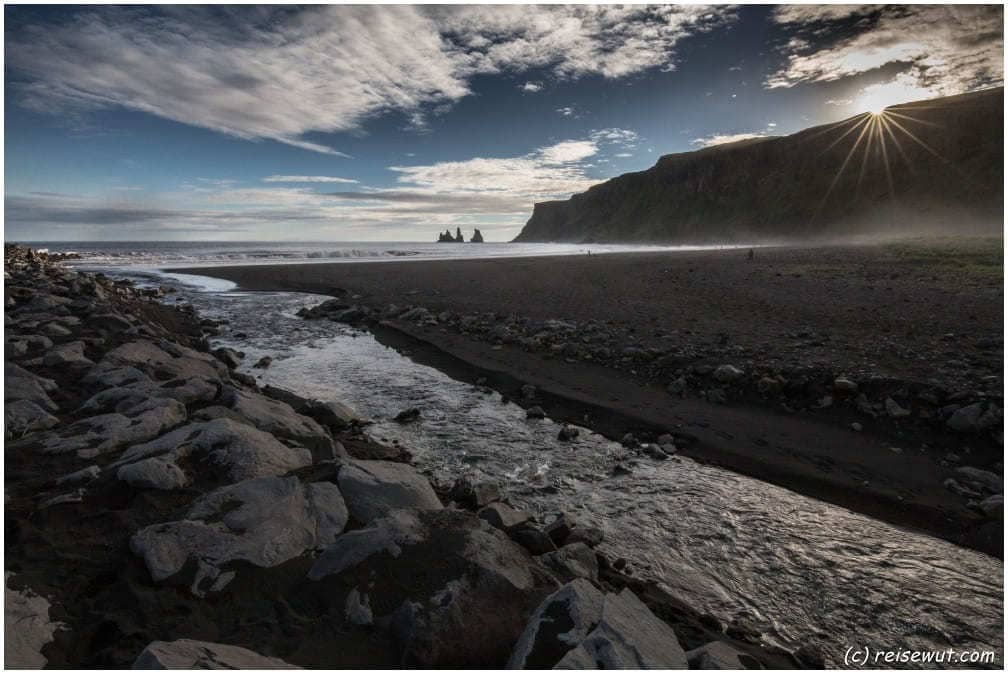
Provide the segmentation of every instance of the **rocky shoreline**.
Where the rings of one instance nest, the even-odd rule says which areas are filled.
[[[788,653],[763,645],[756,630],[744,624],[725,625],[624,572],[624,562],[594,551],[602,530],[558,512],[540,520],[510,506],[496,483],[459,481],[436,487],[410,464],[408,448],[378,444],[366,435],[367,422],[343,405],[303,399],[294,392],[258,386],[253,378],[236,371],[243,354],[208,346],[215,326],[184,305],[162,301],[170,289],[147,291],[97,275],[73,272],[29,249],[5,246],[6,656],[10,667],[506,667],[781,667],[822,665],[815,652]]]

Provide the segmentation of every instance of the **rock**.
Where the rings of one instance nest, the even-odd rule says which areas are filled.
[[[579,435],[579,428],[564,424],[558,433],[557,440],[565,442],[575,440]]]
[[[30,401],[47,412],[52,413],[58,411],[59,407],[53,402],[48,393],[56,389],[56,384],[51,380],[38,377],[14,364],[6,362],[5,367],[4,390],[4,403],[20,400]]]
[[[226,366],[210,354],[204,353],[164,340],[156,345],[144,339],[124,344],[108,352],[96,368],[99,373],[108,371],[116,366],[132,366],[146,373],[155,381],[165,381],[175,379],[187,380],[196,377],[217,381],[228,373]]]
[[[640,446],[641,451],[652,459],[661,461],[667,459],[669,455],[664,450],[664,449],[654,444],[648,443]]]
[[[978,503],[978,507],[984,514],[988,518],[999,521],[1003,521],[1003,494],[996,494],[983,500]]]
[[[35,431],[50,429],[60,424],[59,419],[48,412],[36,403],[28,400],[5,401],[4,409],[5,429],[5,438],[16,438]]]
[[[546,532],[536,527],[530,522],[527,521],[514,526],[508,532],[511,539],[526,549],[533,555],[542,555],[556,550],[557,546]]]
[[[853,396],[857,394],[858,390],[858,384],[850,379],[843,377],[839,377],[834,380],[833,385],[833,392],[839,396]],[[720,642],[712,642],[715,644],[722,643]]]
[[[419,409],[415,407],[412,407],[401,411],[395,416],[393,420],[398,423],[403,424],[413,422],[420,419],[421,413]]]
[[[250,421],[254,426],[277,437],[292,440],[308,448],[332,454],[334,442],[329,433],[313,419],[298,413],[289,405],[257,393],[226,386],[221,395],[222,399],[227,406]]]
[[[301,669],[279,659],[264,656],[247,649],[235,646],[187,639],[182,639],[171,642],[154,641],[143,650],[132,665],[132,669],[291,669]]]
[[[757,390],[762,394],[766,395],[779,393],[782,388],[782,384],[778,379],[765,376],[759,379],[757,383]]]
[[[58,486],[75,484],[89,482],[99,478],[101,471],[97,465],[91,465],[85,468],[68,474],[56,479],[54,483]]]
[[[477,514],[480,518],[488,522],[497,529],[508,530],[521,524],[528,521],[531,517],[529,513],[517,510],[506,504],[499,502],[494,502],[479,510]]]
[[[113,411],[120,412],[145,402],[153,398],[169,398],[185,405],[213,402],[217,397],[219,392],[218,382],[201,377],[195,377],[187,379],[174,379],[160,384],[154,382],[141,373],[142,379],[124,386],[115,386],[101,391],[92,396],[81,405],[79,412],[89,413]]]
[[[627,433],[621,438],[620,443],[624,446],[630,448],[635,448],[639,446],[639,440],[631,433]]]
[[[357,588],[353,588],[347,596],[344,612],[347,622],[360,626],[369,626],[373,624],[374,619],[373,612],[368,600],[368,596],[359,592]]]
[[[522,398],[527,401],[535,400],[537,393],[537,389],[534,385],[526,384],[521,387]]]
[[[300,414],[310,417],[324,426],[342,430],[360,422],[360,416],[346,405],[336,402],[327,402],[304,398],[284,389],[267,384],[262,391],[264,395],[287,404]]]
[[[130,542],[131,551],[143,558],[154,582],[158,582],[176,575],[190,562],[197,568],[190,590],[198,596],[221,589],[234,576],[224,574],[226,563],[242,561],[261,567],[272,567],[298,556],[308,550],[325,548],[332,544],[342,532],[348,518],[346,507],[337,487],[329,482],[303,484],[295,476],[258,478],[217,489],[196,500],[189,509],[185,520],[149,526],[134,535]]]
[[[977,490],[995,494],[1003,492],[1003,478],[993,472],[969,466],[956,467],[954,471],[957,480]]]
[[[352,517],[361,524],[367,524],[397,509],[406,508],[429,510],[437,510],[443,507],[428,480],[420,474],[410,465],[385,461],[352,461],[343,465],[339,471],[338,483]]]
[[[451,492],[452,499],[470,509],[477,510],[489,504],[502,499],[502,494],[499,486],[496,482],[487,480],[475,480],[468,476],[456,480]]]
[[[683,395],[688,387],[687,380],[683,377],[679,377],[667,385],[666,390],[670,395]]]
[[[508,663],[508,668],[539,669],[551,668],[564,669],[684,669],[688,667],[686,656],[673,630],[653,614],[628,588],[617,594],[603,594],[585,580],[575,580],[547,598],[536,610],[518,641]]]
[[[212,351],[213,355],[217,357],[222,362],[230,369],[238,369],[245,354],[237,350],[225,347],[220,347]]]
[[[572,518],[564,513],[560,513],[545,529],[545,532],[557,546],[562,546],[570,535],[576,526]]]
[[[28,589],[14,590],[9,587],[10,576],[14,575],[8,571],[5,575],[4,629],[5,633],[4,656],[5,669],[41,669],[47,664],[47,658],[41,654],[42,648],[53,640],[54,634],[59,625],[51,621],[49,615],[50,604],[47,600]]]
[[[402,649],[402,666],[412,668],[491,667],[505,661],[525,622],[524,617],[556,586],[536,565],[527,552],[500,532],[467,511],[447,510],[398,510],[371,523],[370,527],[345,533],[317,559],[309,573],[309,579],[320,582],[320,592],[336,592],[348,581],[355,586],[357,578],[397,578],[399,583],[377,583],[369,590],[371,606],[400,606],[392,615],[392,631]],[[418,578],[417,569],[423,569],[422,578]],[[410,578],[419,581],[411,586]]]
[[[268,356],[262,356],[253,366],[253,368],[258,369],[265,369],[269,367],[273,361],[272,357]]]
[[[673,630],[658,618],[627,588],[617,595],[609,594],[605,596],[599,623],[577,647],[567,653],[557,664],[557,668],[633,669],[688,669],[686,656]]]
[[[507,664],[507,669],[532,669],[539,670],[552,668],[573,648],[582,642],[600,621],[605,595],[587,580],[579,579],[567,584],[546,598],[537,608],[528,621],[512,652]]]
[[[546,415],[543,409],[539,406],[531,406],[526,411],[526,417],[529,419],[544,419]]]
[[[850,425],[851,429],[855,431],[856,432],[860,432],[863,430],[863,426],[861,423],[857,422],[852,422]]]
[[[716,368],[713,373],[713,376],[716,381],[723,383],[733,383],[741,379],[744,375],[743,371],[729,364],[724,364]]]
[[[76,452],[81,458],[90,458],[117,450],[128,445],[149,440],[186,421],[186,409],[182,404],[174,400],[163,398],[152,398],[137,402],[118,412],[97,415],[80,420],[62,430],[61,434],[44,439],[39,450],[49,454]]]
[[[891,398],[886,398],[884,405],[888,415],[893,418],[899,418],[908,416],[911,412],[907,409],[901,407],[896,401]]]
[[[151,458],[170,463],[182,468],[186,476],[186,484],[191,484],[196,476],[185,469],[185,464],[200,466],[199,476],[209,480],[233,482],[254,478],[285,474],[289,471],[309,465],[313,461],[310,452],[303,448],[291,448],[279,442],[276,438],[253,427],[227,419],[217,419],[206,422],[191,423],[146,443],[130,447],[112,466],[119,467]]]
[[[722,641],[714,641],[687,652],[686,656],[691,669],[730,669],[734,670],[753,669],[762,669],[761,663],[752,656]]]
[[[979,432],[998,425],[1002,416],[1001,411],[996,405],[979,402],[957,409],[950,417],[946,423],[949,428],[955,431],[967,433]]]
[[[95,364],[84,355],[84,346],[83,342],[77,341],[58,346],[51,349],[43,356],[42,361],[43,365],[50,368],[59,368],[82,369],[91,367]]]
[[[599,567],[595,553],[586,543],[576,542],[564,546],[555,551],[544,554],[540,559],[553,571],[561,582],[568,582],[578,578],[586,579],[594,582],[598,580]]]
[[[589,525],[578,524],[570,533],[564,541],[564,545],[567,546],[577,543],[583,543],[590,547],[597,547],[604,539],[604,532],[601,528]]]
[[[81,503],[86,492],[85,488],[79,488],[70,492],[58,495],[45,500],[40,503],[38,507],[41,510],[56,505],[72,503]]]

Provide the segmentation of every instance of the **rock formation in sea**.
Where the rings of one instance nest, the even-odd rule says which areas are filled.
[[[807,129],[786,137],[759,137],[661,157],[653,168],[610,179],[564,201],[539,202],[516,241],[723,243],[825,238],[858,233],[890,234],[1000,232],[1003,221],[1003,87],[923,102],[892,106],[878,116],[866,113],[838,123]]]
[[[759,645],[758,633],[725,626],[660,589],[631,577],[626,560],[612,560],[601,549],[602,527],[564,514],[532,515],[510,504],[500,484],[460,478],[450,485],[435,484],[409,463],[409,451],[383,445],[365,434],[365,421],[343,404],[303,398],[294,392],[257,384],[241,352],[208,344],[218,325],[182,302],[161,303],[162,292],[66,268],[23,247],[5,246],[6,663],[9,667],[118,668],[446,667],[469,668],[603,666],[616,668],[685,667],[695,662],[768,667],[816,666],[817,658]],[[369,315],[330,303],[305,317]]]
[[[471,243],[483,243],[484,241],[483,237],[479,229],[476,228],[470,240]]]

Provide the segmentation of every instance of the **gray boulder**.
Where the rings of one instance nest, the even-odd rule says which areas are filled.
[[[107,353],[102,360],[103,369],[113,366],[131,366],[143,371],[155,380],[186,379],[200,377],[215,381],[228,374],[226,366],[210,354],[204,353],[164,340],[156,345],[149,341],[137,340],[120,346]]]
[[[95,364],[84,355],[84,346],[83,342],[77,341],[58,346],[48,350],[41,360],[44,366],[51,368],[61,368],[82,369],[91,367]]]
[[[112,466],[117,468],[143,460],[153,458],[179,466],[191,457],[204,463],[203,474],[210,478],[234,482],[260,477],[279,475],[312,464],[311,454],[307,449],[287,447],[271,435],[250,426],[227,419],[216,419],[208,422],[192,423],[148,442],[130,447]],[[186,477],[185,485],[193,482],[193,476],[184,470]]]
[[[713,375],[714,379],[723,383],[733,383],[741,379],[744,375],[743,371],[729,364],[723,364],[715,369]]]
[[[733,670],[752,669],[762,669],[761,663],[752,656],[722,641],[714,641],[687,652],[686,656],[691,669],[729,669]]]
[[[949,428],[955,431],[967,433],[978,432],[997,426],[1000,422],[1002,417],[1002,412],[996,405],[979,402],[959,408],[951,415],[946,423]]]
[[[180,403],[172,399],[154,398],[139,401],[119,412],[115,412],[93,416],[78,421],[63,430],[61,434],[49,437],[42,442],[41,451],[48,454],[75,452],[82,458],[90,458],[117,450],[128,445],[149,440],[186,421],[186,408]]]
[[[532,517],[529,513],[517,510],[508,505],[501,502],[495,502],[490,504],[478,511],[478,516],[482,519],[488,522],[497,529],[506,530],[528,521]]]
[[[995,473],[979,468],[968,466],[956,467],[955,472],[956,480],[978,491],[995,494],[1003,492],[1003,478]]]
[[[222,394],[222,399],[228,407],[246,418],[259,429],[281,438],[292,440],[311,449],[332,453],[335,444],[329,433],[313,419],[298,413],[288,404],[259,394],[226,386]]]
[[[5,403],[18,400],[27,400],[37,405],[50,413],[58,411],[58,407],[52,400],[48,394],[56,389],[56,385],[54,381],[37,376],[12,363],[5,363],[4,394]]]
[[[179,573],[190,560],[195,561],[197,570],[190,589],[199,596],[222,587],[234,576],[221,568],[229,562],[240,560],[262,567],[272,567],[298,556],[309,550],[331,546],[342,532],[348,519],[346,507],[336,486],[327,482],[304,484],[292,476],[256,478],[218,489],[196,500],[189,509],[185,520],[150,526],[135,534],[130,543],[133,552],[143,558],[154,581],[160,581]]]
[[[264,656],[247,649],[235,646],[187,639],[181,639],[172,642],[154,641],[143,650],[132,665],[132,669],[301,669],[279,659]]]
[[[587,580],[579,579],[565,585],[545,599],[533,613],[513,650],[507,665],[508,669],[551,669],[572,649],[579,645],[600,621],[605,595]]]
[[[342,465],[338,477],[338,483],[352,517],[362,524],[367,524],[397,509],[406,508],[426,510],[437,510],[443,507],[428,480],[408,464],[384,461],[353,461]]]
[[[5,401],[4,411],[5,425],[5,436],[9,438],[19,437],[35,431],[50,429],[60,424],[59,420],[33,401],[26,400]]]
[[[555,551],[546,553],[540,557],[541,561],[551,570],[561,582],[568,582],[580,578],[594,581],[598,580],[599,567],[595,552],[586,543],[579,542],[566,545]]]
[[[4,628],[5,632],[4,660],[6,669],[42,669],[46,664],[48,659],[40,652],[44,646],[53,640],[53,636],[59,625],[51,621],[49,617],[50,604],[46,599],[28,590],[13,590],[7,585],[12,574],[8,572],[5,576]]]

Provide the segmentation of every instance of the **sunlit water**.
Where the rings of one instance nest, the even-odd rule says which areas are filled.
[[[471,471],[501,480],[514,504],[544,515],[565,511],[605,529],[604,551],[612,557],[627,557],[637,575],[656,580],[677,596],[727,623],[742,612],[763,629],[765,641],[792,649],[808,643],[821,649],[830,664],[841,665],[847,647],[923,649],[993,649],[1002,663],[1003,564],[998,560],[925,535],[910,532],[774,486],[679,457],[663,462],[635,458],[619,445],[585,430],[574,443],[558,443],[556,422],[527,420],[523,408],[415,362],[376,341],[370,334],[328,321],[305,321],[293,315],[297,309],[327,298],[302,294],[234,292],[219,283],[207,283],[213,290],[186,294],[204,315],[230,321],[218,342],[246,351],[245,370],[272,384],[320,399],[344,401],[375,422],[368,432],[387,441],[397,440],[412,451],[419,467],[436,477]],[[421,421],[401,426],[390,419],[401,410],[415,406],[422,410]],[[267,370],[251,370],[250,365],[265,354],[275,359]],[[631,475],[614,476],[611,469],[620,461],[632,467]]]

